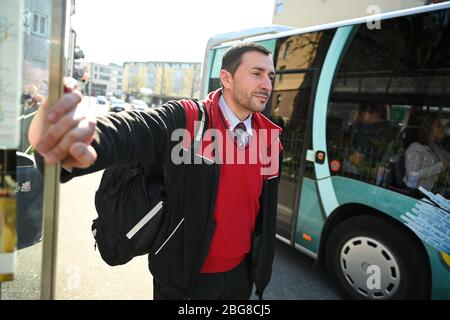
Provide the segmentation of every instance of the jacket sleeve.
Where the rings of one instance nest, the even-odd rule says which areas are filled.
[[[182,105],[177,102],[173,101],[156,108],[153,108],[145,112],[137,111],[113,113],[97,118],[97,125],[94,140],[92,144],[98,155],[96,162],[90,167],[86,169],[81,169],[75,168],[70,172],[64,169],[61,170],[60,182],[66,182],[74,177],[83,175],[104,169],[113,166],[128,164],[134,162],[144,161],[164,163],[170,159],[171,134],[175,129],[184,128],[186,123],[186,116]],[[39,167],[43,165],[42,157],[37,156],[37,160]]]

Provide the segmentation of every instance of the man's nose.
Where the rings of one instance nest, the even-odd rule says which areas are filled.
[[[270,93],[272,90],[272,79],[269,77],[265,77],[265,78],[262,83],[261,88]]]

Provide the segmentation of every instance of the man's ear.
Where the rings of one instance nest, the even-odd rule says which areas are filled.
[[[220,79],[223,87],[227,89],[230,88],[230,87],[232,83],[232,77],[231,73],[226,70],[222,69],[220,72]]]

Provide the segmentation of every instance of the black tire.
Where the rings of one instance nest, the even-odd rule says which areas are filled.
[[[430,274],[428,262],[425,254],[414,238],[395,224],[373,216],[363,215],[350,218],[335,227],[327,241],[325,254],[327,270],[329,274],[344,298],[355,299],[428,299],[430,295]],[[372,282],[375,272],[371,274],[374,265],[378,267],[380,282]],[[369,285],[367,279],[371,277]],[[372,265],[371,269],[366,268]]]

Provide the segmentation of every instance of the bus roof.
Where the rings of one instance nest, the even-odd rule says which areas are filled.
[[[283,26],[279,26],[279,32],[268,34],[260,34],[248,36],[244,32],[254,30],[250,29],[239,31],[243,34],[241,38],[234,37],[231,39],[226,40],[226,35],[231,34],[235,35],[238,32],[233,32],[224,34],[220,34],[210,38],[210,39],[223,39],[219,45],[216,41],[214,48],[227,47],[231,41],[243,40],[250,41],[259,41],[289,36],[299,34],[324,30],[336,28],[344,26],[366,23],[368,21],[383,20],[391,18],[423,13],[448,8],[450,8],[450,1],[446,1],[446,2],[399,10],[356,18],[335,22],[323,24],[302,28],[291,28],[286,26],[287,30],[282,30]],[[271,27],[265,27],[268,29]],[[264,29],[263,27],[258,29]]]
[[[373,15],[330,23],[301,28],[294,28],[286,26],[275,25],[258,28],[248,29],[216,35],[210,38],[207,43],[202,69],[200,96],[206,95],[207,83],[207,78],[209,71],[208,61],[211,56],[211,50],[215,48],[221,48],[231,46],[230,42],[245,40],[248,41],[260,41],[285,37],[293,35],[330,29],[351,25],[361,24],[369,21],[384,20],[386,19],[417,14],[450,8],[450,1],[447,2],[422,6]]]

